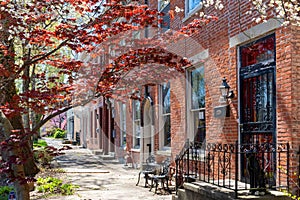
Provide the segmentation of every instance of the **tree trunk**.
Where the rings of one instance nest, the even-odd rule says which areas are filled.
[[[33,154],[30,142],[30,136],[25,137],[27,138],[23,138],[28,141],[21,146],[23,147],[18,149],[20,149],[20,155],[26,155],[26,160],[24,164],[23,163],[24,167],[25,176],[30,177],[34,177],[39,171],[39,170],[34,160]],[[21,130],[22,133],[24,133],[24,131],[22,123],[22,119],[21,115],[18,115],[9,120],[13,128],[13,130]]]
[[[4,76],[0,76],[2,84],[3,82],[6,85],[1,85],[0,96],[0,106],[8,104],[8,108],[12,113],[5,115],[0,109],[0,136],[1,142],[10,139],[12,135],[20,134],[25,135],[25,131],[23,125],[21,113],[18,100],[14,97],[17,97],[17,91],[15,85],[15,79],[19,76],[15,76],[14,71],[15,73],[14,41],[10,39],[9,27],[10,25],[10,14],[4,10],[2,14],[6,17],[6,20],[0,20],[0,26],[2,27],[0,30],[0,40],[6,44],[6,49],[1,48],[0,52],[1,58],[1,64],[7,71],[11,72],[9,77]],[[9,175],[13,177],[17,177],[14,182],[15,189],[17,194],[17,200],[29,200],[29,189],[28,185],[25,180],[26,176],[34,177],[39,171],[34,161],[31,147],[30,146],[27,138],[21,138],[21,141],[16,140],[14,141],[10,141],[8,145],[9,148],[1,148],[1,151],[3,162],[8,162],[10,165],[10,171],[13,171]],[[15,162],[14,162],[10,161],[10,158],[17,158]],[[16,162],[17,161],[25,159],[26,157],[26,162]],[[23,139],[27,140],[24,144],[20,142],[24,141]],[[3,53],[7,51],[9,54]]]
[[[26,159],[25,162],[17,163],[19,164],[14,163],[10,166],[13,171],[12,176],[19,178],[14,181],[15,190],[17,194],[17,199],[24,200],[29,199],[29,187],[26,181],[24,181],[26,177],[34,177],[39,171],[39,170],[35,163],[31,147],[29,142],[30,136],[26,136],[25,138],[21,138],[21,141],[17,141],[10,144],[11,148],[7,148],[6,150],[2,150],[4,155],[3,160],[5,161],[9,161],[10,157],[14,156],[22,160]],[[4,135],[4,139],[10,139],[11,135],[18,134],[25,135],[25,130],[23,124],[21,113],[16,112],[12,115],[7,117],[4,113],[0,112],[0,121],[2,125],[2,135]],[[16,89],[14,84],[9,84],[5,94],[5,102],[14,102],[13,97],[15,95],[17,95]],[[12,130],[16,131],[18,132],[12,132]]]
[[[17,199],[24,200],[28,200],[30,199],[29,192],[29,187],[27,183],[24,183],[20,180],[21,179],[25,179],[25,173],[23,164],[19,164],[13,163],[15,164],[11,164],[11,168],[13,171],[14,178],[15,177],[21,178],[17,179],[14,183],[14,186],[16,191]],[[12,129],[13,131],[14,129],[12,125],[2,112],[0,112],[0,119],[1,135],[1,139],[8,139],[12,133]],[[21,143],[17,142],[13,144],[13,148],[3,148],[1,152],[3,161],[8,161],[11,156],[15,156],[19,157],[22,152],[22,149],[18,147],[20,147],[20,144]]]

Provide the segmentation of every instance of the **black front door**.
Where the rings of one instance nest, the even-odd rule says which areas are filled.
[[[239,51],[241,60],[240,61],[239,75],[240,75],[240,141],[243,147],[242,151],[246,151],[250,146],[257,145],[257,147],[263,144],[275,144],[276,140],[276,108],[275,71],[276,67],[275,62],[275,37],[274,34],[244,46],[240,47]],[[270,161],[273,160],[275,155],[265,155],[265,153],[261,153],[262,149],[256,148],[255,150],[258,157],[263,155],[263,160],[259,160],[264,165],[268,164],[268,166],[260,166],[272,170],[275,168],[275,164],[271,164]],[[242,178],[247,178],[247,162],[246,155],[242,154],[241,157],[241,168]]]
[[[274,78],[274,66],[270,66],[270,68],[262,70],[258,69],[251,75],[245,76],[241,76],[241,139],[241,143],[264,143],[266,142],[271,143],[275,142],[275,136],[276,138],[275,129],[275,101]]]

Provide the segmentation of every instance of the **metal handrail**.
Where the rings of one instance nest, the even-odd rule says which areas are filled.
[[[182,187],[184,182],[203,181],[222,187],[233,190],[237,199],[238,195],[238,191],[245,190],[259,190],[259,187],[263,187],[271,189],[285,188],[288,192],[291,186],[290,183],[289,170],[290,166],[290,148],[289,143],[271,144],[273,143],[247,144],[238,144],[238,142],[232,144],[206,143],[194,143],[187,141],[180,154],[175,157],[176,168],[176,172],[175,176],[176,180],[176,193]],[[253,182],[253,177],[258,174],[262,174],[261,179],[263,182],[258,183]],[[256,166],[259,171],[251,174],[251,166]],[[285,170],[281,170],[278,166],[286,168]]]

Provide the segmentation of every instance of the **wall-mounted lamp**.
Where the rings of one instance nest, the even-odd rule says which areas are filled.
[[[221,95],[220,102],[225,103],[223,102],[227,102],[227,99],[232,98],[234,98],[234,93],[231,89],[230,91],[230,87],[227,82],[225,76],[222,80],[222,83],[220,87],[219,87]]]

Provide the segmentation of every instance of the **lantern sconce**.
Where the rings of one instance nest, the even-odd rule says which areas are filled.
[[[220,87],[219,87],[221,95],[219,101],[221,104],[220,106],[214,107],[214,117],[218,118],[229,117],[230,115],[230,107],[228,103],[228,99],[234,98],[234,93],[231,89],[230,91],[230,87],[227,82],[225,76],[222,80],[222,83]]]
[[[222,79],[222,83],[220,87],[219,87],[221,95],[220,100],[221,103],[227,103],[227,99],[235,98],[233,97],[235,96],[233,91],[229,89],[231,88],[230,87],[227,82],[227,79],[225,77]]]

